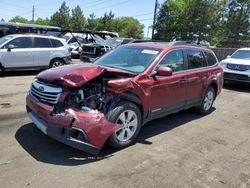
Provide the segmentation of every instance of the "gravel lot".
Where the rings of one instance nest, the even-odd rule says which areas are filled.
[[[206,116],[199,115],[190,110],[180,112],[148,123],[142,130],[136,144],[123,150],[116,150],[106,146],[102,151],[99,157],[93,157],[55,141],[39,131],[27,116],[25,110],[25,96],[30,86],[31,80],[39,71],[6,72],[0,79],[0,149],[0,187],[122,187],[244,187],[250,187],[250,84],[231,84],[226,86],[214,104],[214,111]]]

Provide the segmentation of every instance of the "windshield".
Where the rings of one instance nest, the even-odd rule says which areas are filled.
[[[231,57],[231,58],[240,59],[250,59],[250,50],[239,50],[235,52]]]
[[[118,38],[108,38],[110,39],[106,39],[102,44],[106,46],[115,47],[119,45],[123,42],[123,40]]]
[[[4,43],[10,39],[14,37],[15,36],[3,36],[5,37],[1,37],[0,40],[0,46]]]
[[[103,43],[104,39],[99,36],[95,34],[93,34],[93,38],[95,39],[96,43],[100,43],[98,44]]]
[[[152,63],[162,50],[156,49],[147,48],[139,47],[133,47],[129,46],[131,47],[123,47],[115,49],[103,56],[95,62],[95,64],[108,67],[116,68],[124,70],[135,73],[140,73],[142,72]]]

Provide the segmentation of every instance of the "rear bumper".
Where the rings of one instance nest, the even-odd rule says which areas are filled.
[[[81,130],[74,127],[64,127],[59,125],[51,124],[48,123],[39,117],[33,112],[29,110],[27,110],[28,115],[37,127],[38,128],[45,134],[56,140],[74,148],[96,155],[99,153],[101,148],[99,148],[95,146],[88,143],[87,142],[87,137],[85,133]]]
[[[97,112],[91,112],[77,111],[73,109],[66,109],[65,112],[58,114],[53,114],[54,107],[41,102],[36,99],[32,95],[28,94],[26,98],[27,113],[30,118],[35,124],[39,129],[47,135],[63,143],[86,152],[96,155],[114,131],[118,129],[117,125],[107,120],[104,114]]]

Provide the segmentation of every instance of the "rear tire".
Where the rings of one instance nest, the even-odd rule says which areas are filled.
[[[64,61],[62,59],[56,58],[57,59],[53,59],[51,62],[49,67],[51,68],[60,67],[58,66],[63,66],[64,65]]]
[[[110,121],[116,123],[119,127],[120,125],[120,129],[116,130],[111,136],[108,141],[108,144],[113,147],[118,148],[124,148],[132,144],[136,139],[140,131],[141,125],[141,113],[138,107],[138,106],[133,103],[126,101],[122,101],[114,108],[108,112],[107,116]]]
[[[211,85],[207,90],[203,98],[201,105],[197,107],[196,108],[197,111],[202,114],[207,114],[211,112],[212,111],[212,107],[215,99],[216,93],[215,95],[215,90]]]

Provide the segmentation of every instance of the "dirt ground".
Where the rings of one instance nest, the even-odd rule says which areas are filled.
[[[132,146],[122,150],[116,150],[109,147],[104,147],[99,157],[93,157],[82,152],[71,148],[48,137],[38,130],[27,116],[25,110],[25,96],[30,86],[31,81],[39,71],[21,71],[5,73],[0,79],[0,187],[103,187],[223,187],[250,187],[250,84],[231,84],[226,86],[215,102],[213,112],[206,116],[199,115],[190,110],[180,112],[148,123],[142,129],[138,141]]]

